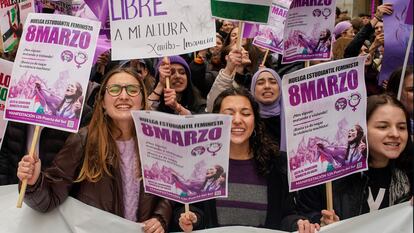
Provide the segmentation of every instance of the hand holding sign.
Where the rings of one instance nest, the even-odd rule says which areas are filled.
[[[181,108],[181,106],[177,101],[177,95],[175,89],[165,88],[164,91],[164,99],[165,105],[178,112]]]
[[[143,222],[145,224],[143,228],[144,232],[147,233],[163,233],[165,232],[163,228],[161,223],[160,222],[157,218],[152,218],[148,220]]]
[[[226,57],[226,66],[224,72],[230,75],[231,74],[236,70],[237,72],[237,68],[242,67],[242,60],[243,62],[242,56],[243,58],[242,50],[237,48],[236,46],[233,46],[231,50],[227,56]]]
[[[17,172],[17,177],[18,177],[20,181],[22,181],[27,178],[27,184],[32,185],[34,185],[39,177],[40,173],[41,166],[41,162],[37,155],[34,155],[33,157],[29,155],[25,155],[19,163],[18,169]]]
[[[183,213],[180,216],[179,221],[179,225],[184,232],[191,232],[193,229],[193,224],[197,222],[198,219],[197,218],[196,214],[190,211]]]
[[[171,75],[171,66],[168,60],[168,58],[164,58],[162,61],[162,62],[158,69],[159,75],[159,82],[165,87],[167,83],[167,78],[168,80]],[[169,88],[168,86],[167,88]]]
[[[339,221],[340,220],[338,216],[336,215],[334,210],[322,210],[321,212],[322,216],[320,220],[322,226],[331,224]]]

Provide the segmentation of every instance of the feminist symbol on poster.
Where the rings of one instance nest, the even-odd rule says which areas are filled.
[[[366,117],[366,94],[364,78],[364,63],[365,57],[357,57],[320,64],[285,75],[282,81],[282,92],[287,94],[284,99],[286,127],[287,149],[289,169],[289,190],[294,191],[323,183],[363,170],[367,168]]]
[[[27,18],[13,68],[13,74],[6,104],[5,118],[14,121],[44,126],[75,133],[79,127],[92,60],[87,58],[95,51],[99,28],[99,22],[66,15],[46,14],[38,14],[30,13]]]

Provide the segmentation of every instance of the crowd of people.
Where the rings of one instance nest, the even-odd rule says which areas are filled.
[[[143,222],[145,233],[177,231],[189,232],[193,230],[232,225],[244,225],[304,233],[319,230],[321,226],[404,202],[412,198],[413,166],[413,74],[412,65],[408,66],[405,72],[400,100],[396,99],[402,71],[401,67],[396,67],[389,80],[379,85],[378,81],[384,44],[383,15],[393,13],[392,4],[384,4],[377,7],[375,16],[364,14],[352,20],[339,11],[334,31],[321,34],[321,42],[326,43],[326,37],[335,36],[332,46],[334,59],[368,55],[365,64],[365,79],[368,97],[367,104],[367,132],[361,132],[362,128],[358,125],[351,129],[353,135],[346,150],[353,151],[351,157],[340,158],[344,165],[367,155],[369,170],[333,181],[333,210],[328,210],[326,205],[325,186],[321,185],[296,192],[289,193],[287,173],[287,154],[282,148],[284,127],[281,82],[283,75],[304,68],[304,62],[281,64],[281,56],[266,55],[264,50],[253,45],[251,39],[244,39],[240,49],[235,45],[240,32],[235,22],[216,20],[216,46],[196,53],[169,57],[165,59],[139,59],[124,61],[110,61],[111,50],[101,54],[92,68],[81,119],[81,129],[75,134],[46,128],[42,130],[34,157],[27,155],[29,143],[33,135],[34,127],[20,123],[10,122],[6,130],[0,154],[0,185],[14,184],[27,178],[28,184],[24,202],[35,210],[46,212],[61,204],[69,195],[85,203],[135,222]],[[208,113],[220,113],[232,116],[228,174],[221,171],[217,178],[223,177],[228,179],[228,198],[219,198],[192,204],[189,212],[185,212],[184,205],[144,192],[137,138],[130,110],[149,110],[181,115]],[[80,117],[79,95],[70,99],[69,92],[79,92],[79,85],[73,85],[67,89],[68,98],[61,101],[55,110],[57,114],[65,114],[64,107],[77,103],[76,111],[69,114]],[[328,158],[332,153],[324,145],[318,144],[314,147]],[[3,59],[13,60],[18,47],[9,52],[0,54]],[[363,141],[362,134],[367,134],[367,142]],[[171,85],[166,86],[167,77]]]

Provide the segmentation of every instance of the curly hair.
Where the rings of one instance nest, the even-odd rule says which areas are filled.
[[[263,123],[260,118],[259,110],[259,106],[254,99],[248,90],[244,88],[231,88],[224,91],[215,99],[213,109],[213,113],[219,113],[220,111],[221,105],[224,99],[229,96],[240,96],[244,97],[248,99],[252,107],[254,115],[254,133],[250,136],[249,141],[250,152],[254,153],[253,154],[253,158],[255,162],[258,175],[265,176],[269,174],[272,168],[271,161],[275,156],[279,156],[279,148],[277,144],[270,137],[265,131],[265,127]]]

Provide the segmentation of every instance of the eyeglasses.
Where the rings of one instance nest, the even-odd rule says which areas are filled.
[[[120,95],[121,94],[123,89],[125,89],[127,94],[132,97],[138,96],[141,92],[141,90],[140,85],[136,84],[121,84],[123,85],[117,84],[112,84],[114,85],[107,86],[106,89],[109,95],[113,97],[116,97]]]

